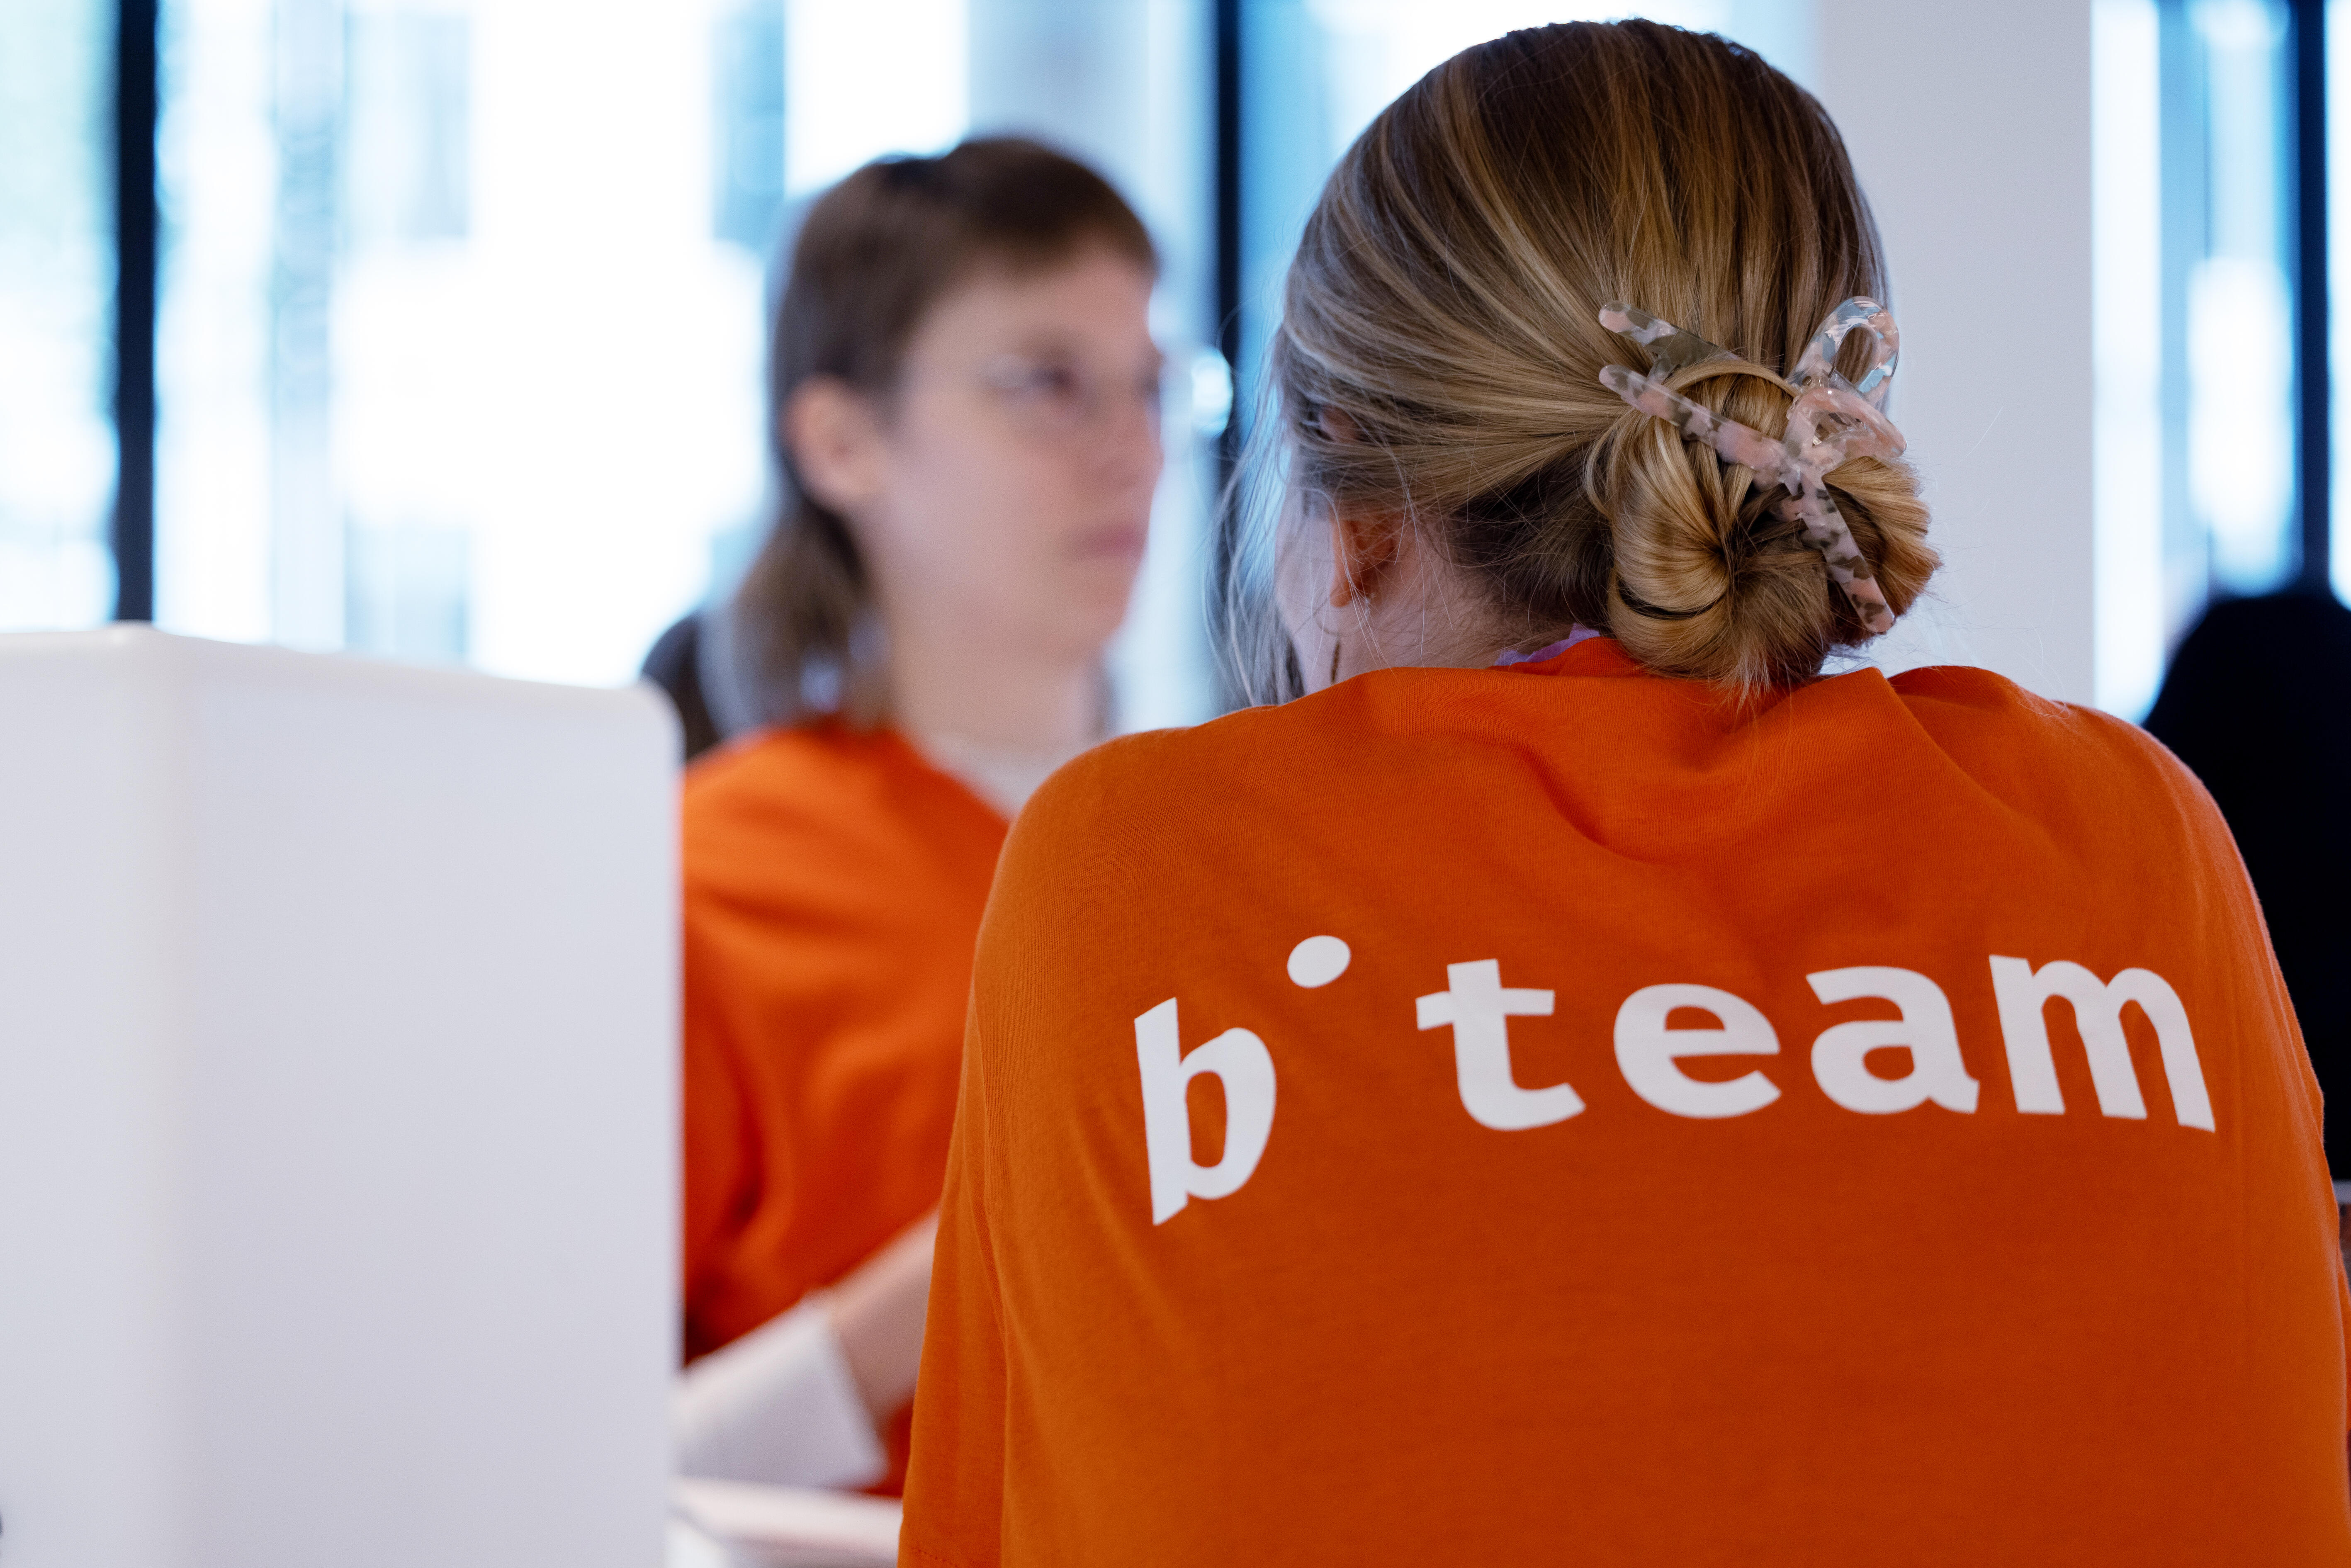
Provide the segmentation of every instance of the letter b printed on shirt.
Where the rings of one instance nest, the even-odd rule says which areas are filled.
[[[1146,1155],[1154,1225],[1163,1224],[1185,1207],[1191,1197],[1219,1198],[1235,1193],[1250,1178],[1267,1145],[1274,1112],[1276,1080],[1271,1058],[1260,1038],[1246,1029],[1231,1029],[1186,1055],[1180,1046],[1176,1001],[1172,998],[1134,1019],[1143,1100]],[[1223,1152],[1216,1164],[1204,1166],[1194,1160],[1187,1092],[1191,1079],[1203,1071],[1215,1075],[1223,1086],[1227,1114]]]

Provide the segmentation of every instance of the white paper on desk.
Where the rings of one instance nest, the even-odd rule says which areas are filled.
[[[747,1561],[769,1568],[868,1568],[896,1563],[901,1506],[893,1500],[849,1493],[680,1477],[673,1485],[673,1502],[678,1512]]]

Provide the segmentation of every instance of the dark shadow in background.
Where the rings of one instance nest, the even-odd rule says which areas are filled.
[[[725,738],[712,715],[703,687],[701,673],[702,616],[696,612],[679,620],[664,632],[645,657],[641,674],[660,687],[670,698],[677,711],[681,725],[684,761],[691,762]]]
[[[2351,612],[2330,595],[2296,591],[2214,603],[2181,644],[2146,727],[2200,778],[2228,820],[2261,901],[2327,1106],[2326,1150],[2335,1176],[2351,1180]]]

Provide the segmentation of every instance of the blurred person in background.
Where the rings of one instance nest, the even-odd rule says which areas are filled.
[[[1045,775],[1102,737],[1107,714],[1102,649],[1123,618],[1143,552],[1161,455],[1156,415],[1161,361],[1147,327],[1156,256],[1143,224],[1106,181],[1072,160],[1026,141],[986,138],[938,156],[886,158],[856,172],[815,204],[798,235],[774,329],[771,423],[786,498],[777,528],[691,661],[701,691],[755,722],[690,768],[684,789],[684,1371],[674,1418],[682,1473],[785,1485],[893,1485],[920,1353],[931,1246],[959,1072],[973,943],[1008,823]]]
[[[2351,1191],[2351,612],[2323,589],[2216,601],[2181,643],[2145,726],[2199,776],[2231,826],[2262,907],[2326,1105],[2326,1146],[2339,1191]]]
[[[2228,829],[2187,769],[2137,727],[1969,668],[1826,671],[1913,606],[1937,568],[1927,507],[1886,403],[1896,343],[1881,246],[1838,131],[1816,100],[1752,53],[1717,37],[1632,20],[1533,28],[1464,51],[1387,107],[1339,163],[1305,227],[1270,352],[1279,514],[1266,675],[1301,674],[1305,694],[1196,727],[1113,740],[1056,774],[1011,833],[980,938],[901,1544],[910,1564],[1635,1564],[2341,1563],[2351,1560],[2344,1284],[2311,1070]]]

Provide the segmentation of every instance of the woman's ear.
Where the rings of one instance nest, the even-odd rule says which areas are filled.
[[[782,435],[801,484],[819,504],[847,517],[867,508],[880,494],[884,476],[883,430],[872,401],[835,376],[820,375],[805,379],[791,393],[781,414]]]
[[[1404,529],[1393,522],[1367,520],[1333,514],[1331,519],[1333,577],[1329,603],[1337,608],[1358,599],[1374,599],[1395,572],[1402,550]]]
[[[1396,566],[1403,530],[1392,523],[1348,517],[1332,511],[1330,519],[1333,576],[1329,602],[1334,607],[1374,597]],[[1363,440],[1360,425],[1344,410],[1326,405],[1316,417],[1322,436],[1335,443],[1352,444]]]

